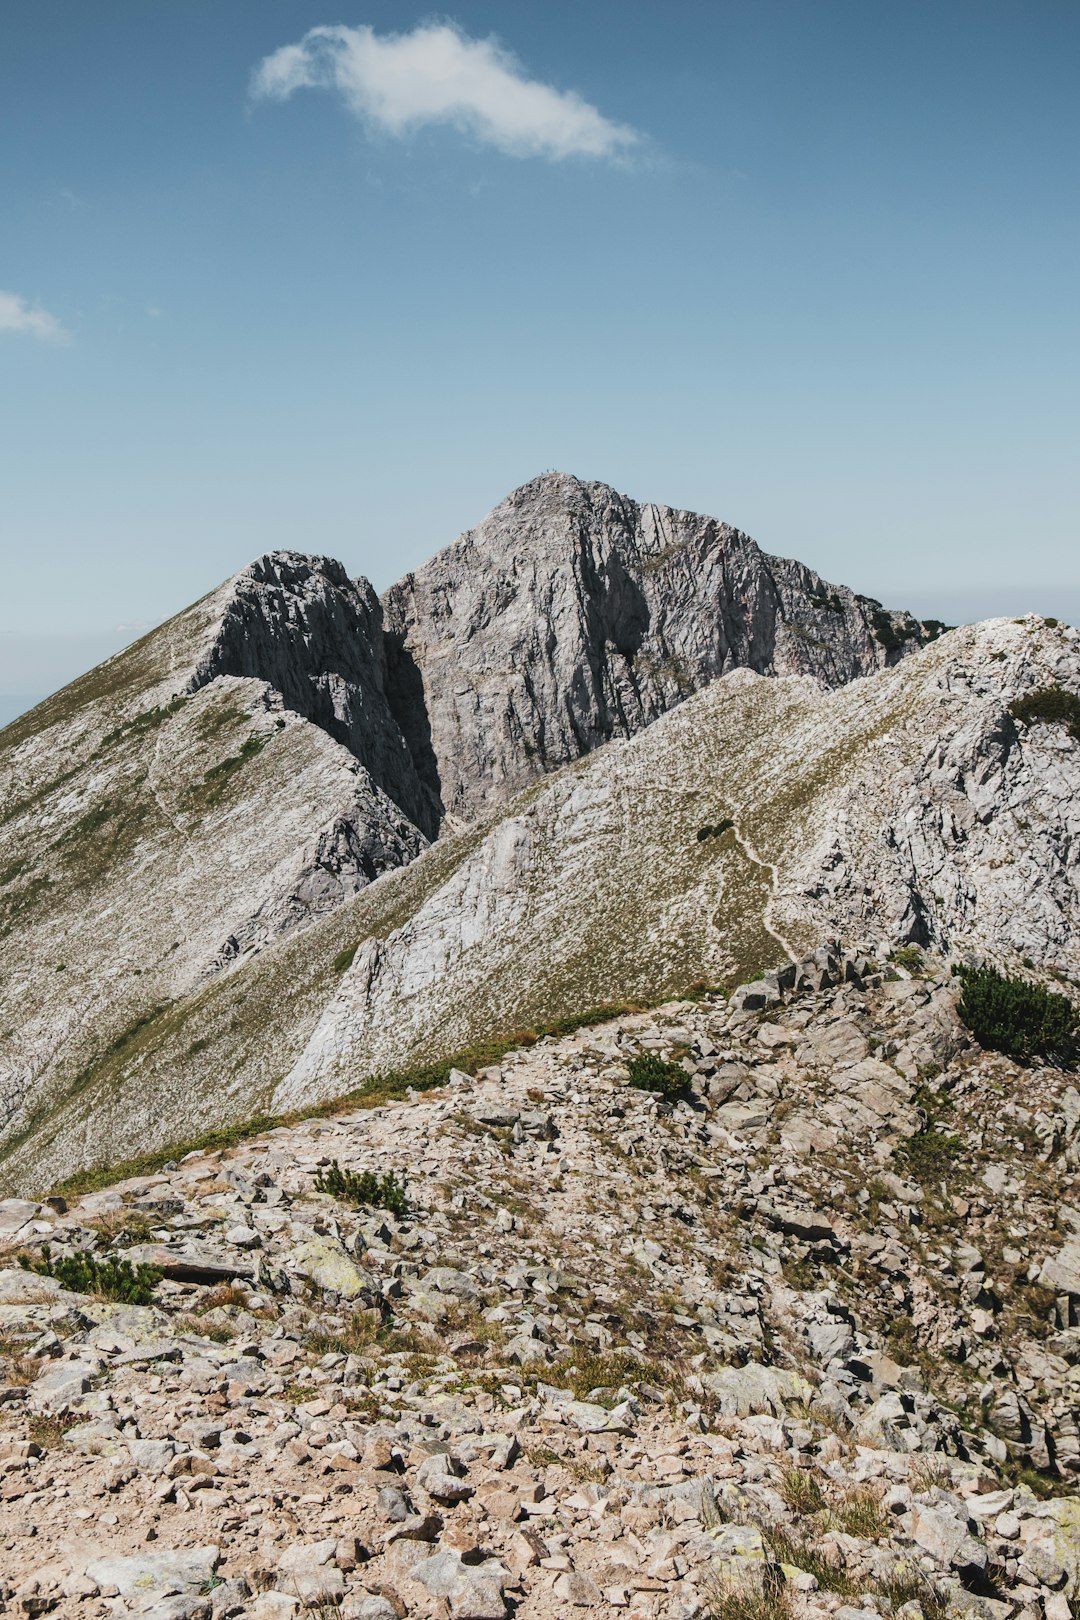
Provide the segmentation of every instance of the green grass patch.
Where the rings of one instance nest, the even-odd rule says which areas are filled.
[[[959,1137],[932,1128],[902,1140],[896,1150],[896,1157],[910,1172],[920,1184],[927,1182],[938,1182],[947,1178],[960,1154],[962,1145]]]
[[[188,700],[187,696],[178,696],[167,704],[146,710],[107,733],[102,739],[97,751],[99,753],[111,747],[117,742],[142,735],[156,729],[185,705]]]
[[[359,942],[343,949],[334,957],[332,966],[335,973],[342,974],[352,965],[359,947]]]
[[[220,803],[231,781],[249,761],[258,756],[267,745],[270,738],[253,734],[245,739],[237,753],[227,757],[205,772],[202,783],[191,789],[192,795],[203,809],[211,808]]]

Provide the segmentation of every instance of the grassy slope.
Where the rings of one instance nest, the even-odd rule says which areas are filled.
[[[266,715],[260,682],[220,682],[186,700],[180,694],[217,604],[210,597],[0,733],[0,927],[19,943],[0,963],[0,1154],[6,1162],[0,1184],[18,1184],[38,1158],[82,1159],[131,1141],[130,1133],[166,1130],[187,1110],[189,1088],[182,1058],[169,1036],[197,1020],[205,992],[196,989],[235,921],[252,912],[324,817],[351,791],[352,767],[343,750],[299,718]],[[220,1051],[243,1021],[243,993],[214,1020],[218,1073],[205,1076],[208,1109],[236,1063]],[[271,1029],[284,1008],[277,986],[260,1021]],[[169,1054],[160,1085],[150,1057],[160,1045]]]

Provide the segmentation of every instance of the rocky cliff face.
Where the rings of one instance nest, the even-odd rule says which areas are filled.
[[[434,836],[438,818],[434,796],[420,778],[386,697],[382,608],[367,580],[350,581],[340,562],[283,551],[261,557],[231,582],[219,616],[186,689],[196,692],[222,676],[254,677],[277,692],[285,706],[321,728],[355,755],[374,782],[421,831]]]
[[[195,930],[200,891],[191,889],[182,931],[161,942],[158,976],[134,980],[142,923],[90,925],[99,962],[114,939],[129,938],[123,985],[106,981],[105,1009],[123,988],[121,1036],[135,1020],[134,986],[152,997],[153,1020],[119,1045],[105,1023],[69,1033],[24,1093],[41,1108],[10,1126],[2,1176],[18,1190],[73,1163],[113,1160],[128,1141],[165,1142],[265,1106],[292,1108],[352,1091],[365,1076],[398,1069],[609,1000],[644,1001],[695,982],[730,983],[838,936],[874,939],[883,950],[920,941],[954,957],[993,956],[1015,970],[1024,957],[1075,980],[1080,978],[1080,903],[1075,852],[1080,811],[1080,747],[1063,724],[1024,724],[1009,713],[1019,695],[1051,686],[1080,695],[1080,636],[1034,618],[958,629],[896,666],[831,691],[807,676],[767,678],[735,669],[630,739],[617,740],[523,790],[503,809],[432,846],[309,923],[189,990],[162,974],[181,958],[167,947]],[[46,997],[33,1037],[40,1040],[70,993],[62,978],[38,971],[26,981],[30,997]],[[265,786],[218,826],[253,837]],[[336,749],[319,731],[294,717],[289,726]],[[289,804],[287,776],[275,805]],[[33,961],[52,960],[33,942]]]
[[[192,691],[223,674],[259,678],[280,693],[284,703],[349,748],[379,786],[427,837],[434,836],[447,813],[457,825],[505,801],[521,786],[615,738],[629,738],[718,676],[742,666],[764,674],[806,673],[833,687],[894,662],[923,643],[921,624],[830,584],[797,562],[765,555],[747,535],[708,517],[654,505],[640,506],[605,485],[550,473],[518,489],[482,522],[388,592],[380,604],[367,580],[351,581],[336,561],[289,552],[268,554],[235,578],[190,684]]]
[[[795,562],[765,555],[748,536],[711,518],[656,505],[640,506],[605,485],[551,473],[518,489],[483,522],[385,595],[388,695],[419,772],[450,815],[463,821],[500,802],[526,782],[613,739],[631,737],[709,682],[739,666],[765,674],[806,673],[833,687],[891,663],[922,644],[923,630],[908,614],[890,614]]]
[[[1049,686],[1080,693],[1080,635],[1033,618],[958,629],[894,669],[831,691],[802,676],[766,680],[742,669],[720,679],[633,738],[578,762],[514,802],[437,886],[416,887],[415,908],[391,934],[360,928],[354,963],[276,1096],[280,1107],[343,1090],[350,1071],[389,1069],[445,1040],[464,1046],[482,1030],[493,1009],[510,1029],[610,997],[633,999],[658,987],[722,981],[784,959],[836,934],[932,945],[946,953],[993,955],[1014,964],[1024,956],[1080,979],[1080,887],[1076,855],[1080,818],[1080,745],[1063,725],[1020,726],[1008,711],[1018,694]]]

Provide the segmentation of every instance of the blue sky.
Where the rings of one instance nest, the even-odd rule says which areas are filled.
[[[9,715],[275,545],[332,553],[382,588],[480,517],[515,485],[551,466],[606,480],[634,496],[704,510],[884,601],[950,619],[1031,608],[1080,617],[1080,548],[1077,544],[1079,7],[1056,0],[881,0],[462,2],[440,17],[399,4],[267,0],[7,0],[0,23],[0,474],[0,695]],[[448,60],[452,88],[431,89]]]

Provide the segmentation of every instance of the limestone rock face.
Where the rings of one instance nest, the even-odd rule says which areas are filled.
[[[711,518],[652,504],[641,506],[602,484],[550,473],[518,489],[480,524],[386,593],[387,691],[418,771],[449,814],[463,820],[504,801],[522,784],[613,739],[630,737],[715,678],[742,665],[763,674],[809,674],[831,687],[876,670],[922,644],[923,628],[907,614],[890,614],[791,560],[766,556],[749,536]]]
[[[259,558],[230,582],[222,609],[186,689],[195,692],[223,675],[255,677],[279,693],[285,706],[313,722],[351,752],[366,769],[374,783],[422,830],[433,835],[436,820],[434,800],[416,774],[407,746],[387,702],[384,686],[385,663],[381,607],[373,588],[365,579],[350,580],[340,562],[283,550]]]

